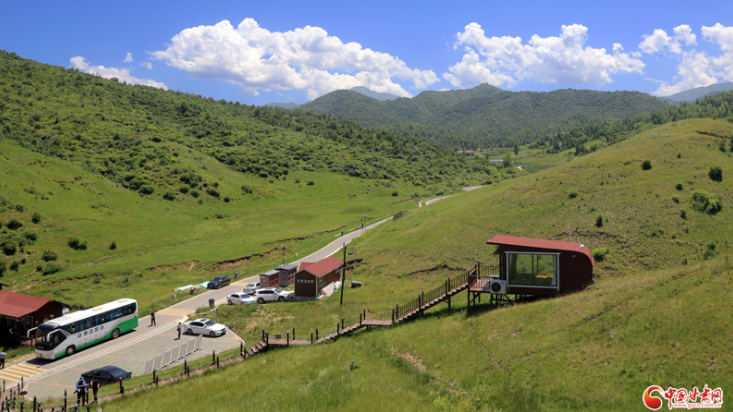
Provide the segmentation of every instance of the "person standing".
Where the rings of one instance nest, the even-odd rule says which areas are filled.
[[[94,402],[98,402],[98,392],[100,385],[100,380],[96,379],[93,378],[91,382],[91,388],[93,392],[93,396]]]
[[[6,354],[4,351],[0,351],[0,369],[4,369],[5,363]],[[179,338],[180,336],[180,330],[179,332]]]
[[[150,326],[156,326],[155,313],[156,312],[152,311],[150,317],[151,315],[151,322]]]
[[[80,378],[76,385],[77,399],[77,405],[84,405],[85,403],[87,384],[84,380],[82,376]]]
[[[177,331],[178,335],[177,340],[180,340],[181,336],[182,328],[181,322],[179,322],[177,327]]]

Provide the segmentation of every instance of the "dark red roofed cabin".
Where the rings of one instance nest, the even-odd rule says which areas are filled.
[[[542,296],[555,296],[584,289],[592,283],[593,275],[594,260],[590,251],[585,245],[574,242],[528,238],[500,235],[496,235],[486,243],[499,246],[499,279],[507,281],[507,294]]]
[[[317,298],[322,289],[331,283],[339,280],[343,261],[333,257],[329,257],[318,262],[312,263],[306,262],[301,263],[299,271],[295,273],[295,280],[294,297],[298,298],[313,299]]]
[[[27,343],[33,342],[26,337],[28,331],[36,327],[47,320],[62,316],[63,304],[49,299],[6,291],[0,289],[0,339],[9,344],[14,344],[18,342]]]

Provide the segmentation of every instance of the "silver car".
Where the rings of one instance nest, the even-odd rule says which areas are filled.
[[[256,291],[255,298],[258,303],[262,304],[268,302],[282,302],[291,298],[291,294],[288,292],[282,291],[276,288],[264,288]]]
[[[212,337],[222,336],[222,335],[226,334],[226,327],[211,320],[204,318],[200,319],[194,320],[185,323],[184,328],[186,334],[195,335],[204,335]]]
[[[256,291],[257,290],[261,288],[261,284],[260,282],[256,282],[254,283],[250,283],[246,285],[243,291],[247,294],[252,295],[254,295]]]
[[[238,304],[245,304],[247,305],[256,303],[256,299],[245,293],[236,293],[228,296],[227,301],[229,305]]]

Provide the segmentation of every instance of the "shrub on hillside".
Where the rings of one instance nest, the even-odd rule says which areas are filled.
[[[595,226],[599,228],[603,226],[603,218],[600,214],[596,219]]]
[[[11,271],[18,271],[20,267],[21,264],[20,261],[15,260],[15,261],[12,262],[9,267]]]
[[[68,240],[67,245],[73,249],[78,251],[87,249],[87,243],[82,241],[75,237],[73,237]]]
[[[36,241],[38,240],[38,235],[34,232],[25,232],[24,234],[23,232],[23,237],[26,239],[27,243],[27,244],[31,245]]]
[[[572,199],[576,198],[578,195],[578,193],[576,189],[571,189],[568,193],[568,197]]]
[[[52,263],[48,263],[45,267],[43,271],[43,275],[47,275],[57,273],[63,270],[63,267],[60,265]]]
[[[23,223],[16,219],[12,219],[5,225],[11,230],[16,230],[22,227],[23,225]]]
[[[252,188],[247,185],[242,185],[241,189],[243,193],[247,194],[251,194],[252,192]]]
[[[675,190],[682,191],[683,189],[683,185],[681,183],[677,183],[675,187],[677,189]]]
[[[42,217],[38,212],[34,212],[31,219],[34,224],[37,224],[41,222],[42,218]]]
[[[169,190],[164,194],[162,195],[163,199],[167,200],[172,201],[176,199],[175,193],[174,192]]]
[[[216,189],[212,188],[208,188],[206,192],[210,195],[210,196],[218,198],[220,197],[220,194]]]
[[[52,261],[56,261],[58,257],[57,255],[58,254],[54,252],[49,250],[45,250],[43,253],[42,259],[47,262]]]
[[[684,210],[683,209],[680,213],[680,217],[683,219],[686,219],[687,217],[686,211]]]
[[[722,168],[718,166],[713,166],[715,167],[711,167],[709,172],[709,176],[713,181],[720,182],[723,180],[723,175]]]
[[[608,249],[605,247],[600,247],[593,250],[592,253],[593,256],[596,261],[603,261],[608,253]]]
[[[179,188],[179,190],[182,194],[186,194],[189,193],[190,189],[188,186],[183,186]]]
[[[110,250],[114,250],[118,248],[117,247],[116,241],[112,241],[109,247]]]
[[[2,249],[4,254],[8,256],[12,256],[16,254],[17,253],[18,245],[14,240],[10,239],[6,239],[2,244]]]
[[[395,191],[392,192],[392,196],[395,197],[399,196],[399,192],[395,190]]]
[[[145,195],[149,195],[154,193],[154,189],[153,186],[149,185],[144,185],[140,187],[139,191],[140,193]]]
[[[22,213],[26,210],[25,206],[21,205],[22,204],[17,204],[15,207],[15,208],[18,212]]]
[[[709,243],[706,247],[706,248],[703,254],[703,259],[707,260],[717,255],[717,252],[715,243]]]
[[[228,196],[225,196],[223,199],[224,202],[229,203],[231,200],[232,199]]]
[[[642,164],[642,169],[645,170],[650,170],[652,167],[651,161],[649,160],[644,160]]]
[[[306,185],[312,186],[314,185],[314,181],[307,181]]]
[[[692,205],[695,210],[699,212],[706,212],[712,214],[714,214],[722,210],[722,200],[714,198],[705,190],[695,190],[692,194]]]
[[[198,191],[194,190],[190,192],[192,193],[191,194],[194,198],[198,198],[200,195],[200,193]]]
[[[393,216],[393,221],[395,221],[405,216],[409,212],[405,210],[402,210],[398,212]]]
[[[5,261],[4,260],[0,260],[0,277],[2,277],[5,273],[7,270],[7,266]]]

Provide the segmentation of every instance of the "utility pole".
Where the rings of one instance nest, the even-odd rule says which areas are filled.
[[[345,280],[346,260],[346,243],[343,243],[343,246],[344,254],[342,275],[341,284],[340,305],[343,305],[343,293],[345,286]]]

